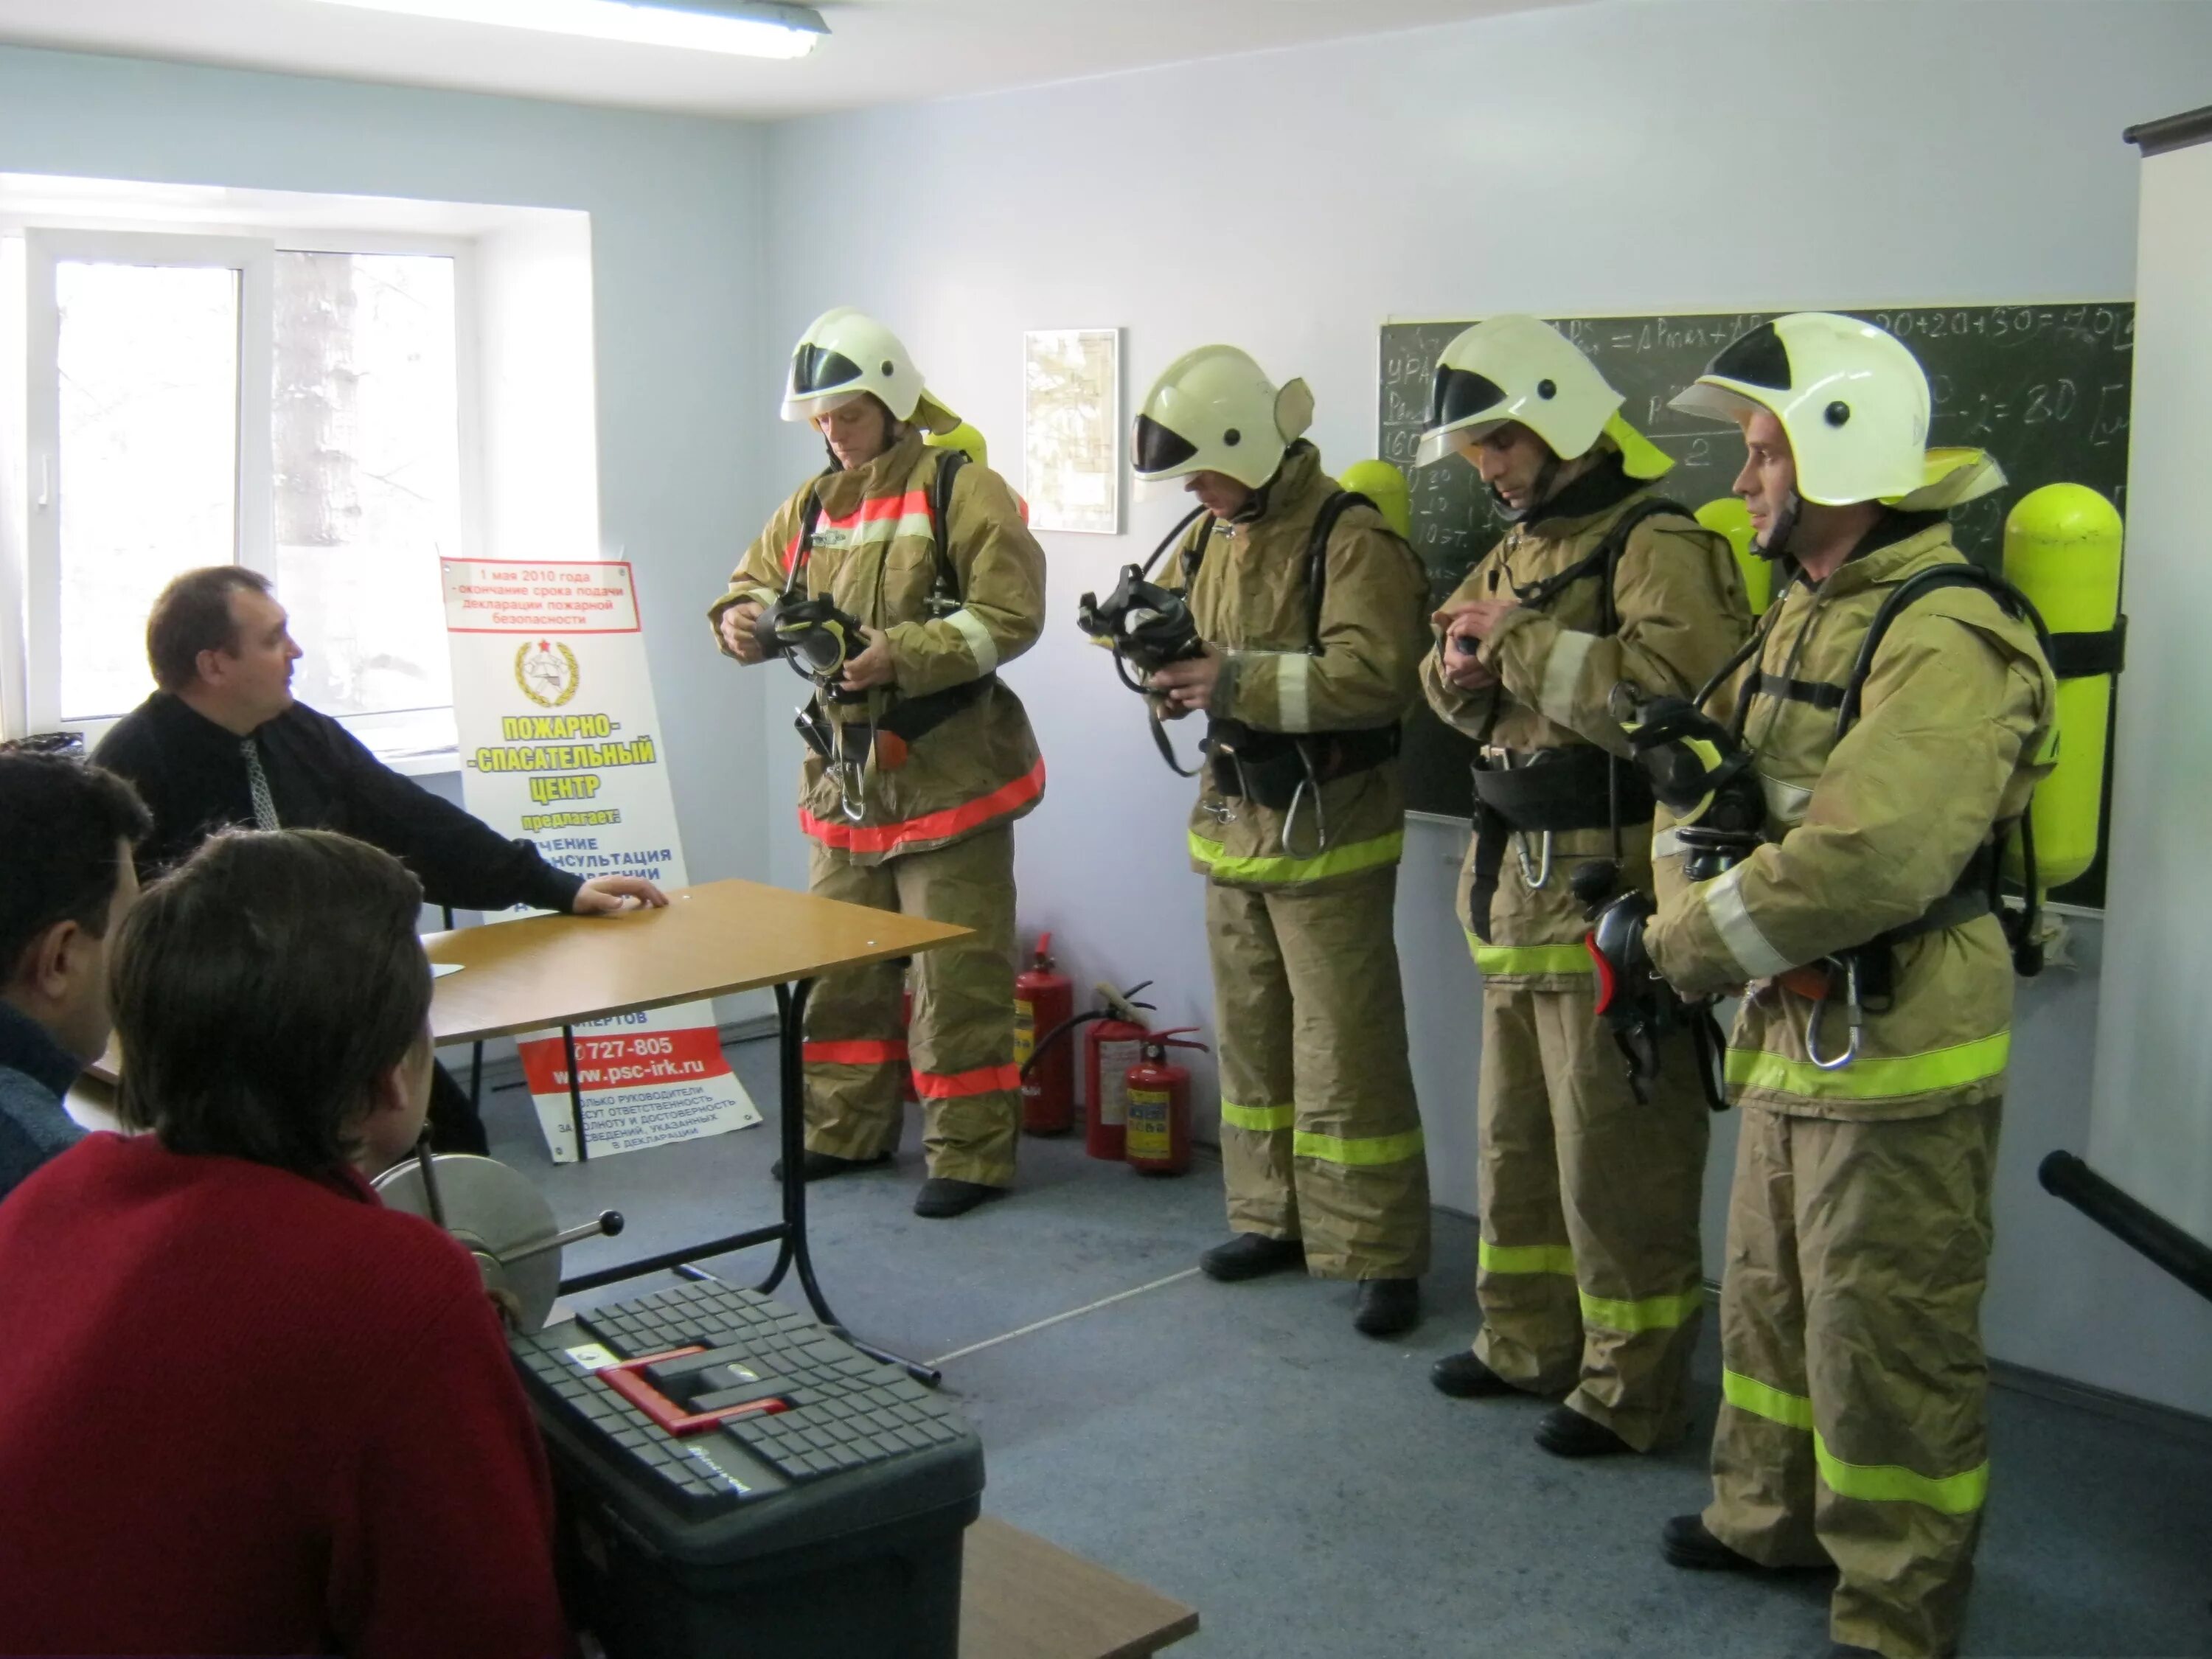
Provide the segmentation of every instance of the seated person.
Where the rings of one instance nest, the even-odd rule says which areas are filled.
[[[0,1199],[41,1164],[83,1137],[62,1103],[83,1066],[100,1055],[109,1032],[106,980],[107,941],[137,895],[131,848],[151,825],[145,809],[127,783],[107,773],[64,757],[0,749]]]
[[[145,893],[119,929],[110,981],[125,1061],[118,1115],[139,1135],[94,1133],[38,1170],[0,1208],[0,1654],[349,1655],[357,1659],[539,1659],[570,1652],[550,1561],[552,1500],[544,1455],[494,1310],[467,1251],[429,1222],[383,1207],[367,1177],[404,1157],[422,1132],[430,1084],[429,968],[416,933],[420,885],[390,855],[331,832],[226,833]]]
[[[157,599],[147,623],[147,653],[158,690],[112,728],[95,751],[98,763],[132,781],[153,813],[154,830],[139,848],[139,872],[147,880],[173,866],[218,829],[234,826],[337,830],[396,855],[419,878],[432,903],[491,912],[519,906],[596,915],[665,901],[655,885],[638,877],[580,878],[550,864],[529,841],[507,837],[386,766],[336,720],[295,702],[289,689],[294,664],[302,656],[266,576],[241,566],[212,566],[177,576]],[[441,1067],[433,1074],[432,1143],[440,1149],[481,1153],[489,1150],[474,1102]]]

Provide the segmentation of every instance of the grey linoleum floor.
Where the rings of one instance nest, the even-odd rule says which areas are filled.
[[[1659,1560],[1655,1537],[1663,1519],[1705,1501],[1704,1455],[1717,1395],[1717,1349],[1707,1319],[1698,1425],[1689,1444],[1657,1458],[1574,1466],[1543,1454],[1529,1440],[1541,1403],[1449,1401],[1426,1386],[1428,1362],[1472,1336],[1473,1223],[1440,1214],[1426,1323],[1406,1340],[1377,1344],[1350,1330],[1351,1287],[1282,1277],[1225,1287],[1185,1271],[1223,1231],[1217,1164],[1162,1181],[1085,1158],[1079,1143],[1025,1140],[1018,1194],[955,1222],[919,1220],[908,1208],[921,1173],[915,1123],[896,1165],[811,1188],[813,1249],[824,1294],[859,1337],[930,1360],[1118,1296],[1085,1313],[945,1361],[945,1387],[976,1422],[986,1446],[989,1511],[1199,1607],[1201,1632],[1169,1651],[1196,1659],[1793,1659],[1826,1652],[1825,1587],[1682,1574]],[[1993,1496],[1964,1653],[1974,1656],[2212,1656],[2212,1437],[2166,1434],[2002,1389],[1996,1393]],[[714,1139],[556,1169],[549,1165],[521,1091],[509,1088],[485,1099],[495,1152],[542,1181],[564,1224],[609,1206],[626,1212],[626,1236],[570,1250],[571,1274],[773,1219],[774,1121]],[[774,1107],[774,1045],[753,1042],[730,1051],[757,1102]],[[732,1282],[751,1283],[768,1266],[761,1253],[702,1264]],[[584,1299],[619,1298],[672,1281],[655,1276]]]

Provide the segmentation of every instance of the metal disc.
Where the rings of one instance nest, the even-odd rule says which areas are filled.
[[[558,1293],[561,1251],[549,1250],[508,1266],[487,1260],[551,1239],[560,1231],[548,1200],[522,1175],[496,1160],[476,1155],[442,1153],[432,1158],[446,1229],[477,1255],[489,1286],[510,1291],[520,1304],[522,1329],[541,1329]],[[387,1206],[432,1220],[419,1162],[411,1158],[386,1171],[373,1182]]]

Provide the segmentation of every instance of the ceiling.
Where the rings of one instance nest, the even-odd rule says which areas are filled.
[[[833,33],[811,58],[794,63],[766,62],[535,34],[526,31],[400,16],[310,0],[0,0],[0,42],[648,109],[761,118],[971,94],[1332,39],[1382,33],[1584,0],[816,0]]]

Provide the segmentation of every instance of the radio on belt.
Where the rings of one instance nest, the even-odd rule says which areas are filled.
[[[806,1659],[839,1654],[954,1659],[957,1647],[963,1529],[977,1516],[983,1477],[981,1442],[958,1412],[897,1369],[869,1358],[811,1319],[757,1292],[706,1281],[606,1306],[512,1342],[550,1452],[560,1498],[560,1570],[572,1621],[597,1638],[610,1659]]]

